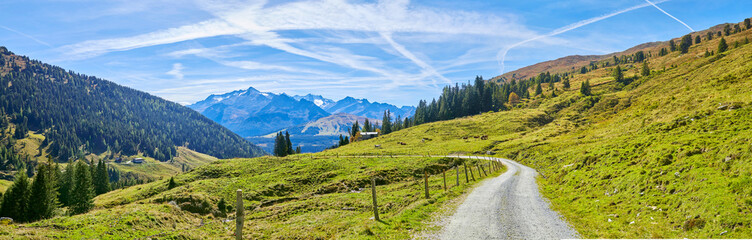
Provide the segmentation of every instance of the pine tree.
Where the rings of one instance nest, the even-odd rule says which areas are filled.
[[[99,160],[94,172],[93,179],[95,190],[96,195],[99,195],[104,193],[109,192],[109,178],[106,165],[104,161],[103,160]]]
[[[72,190],[74,181],[74,177],[73,173],[74,163],[69,163],[66,167],[64,172],[63,172],[59,182],[58,194],[60,203],[64,206],[69,206],[71,203],[70,199],[70,195]]]
[[[391,126],[391,120],[390,111],[388,110],[387,109],[384,113],[382,120],[382,125],[381,134],[387,134],[391,132],[392,131]]]
[[[295,150],[295,154],[300,154],[302,151],[301,146],[297,146]]]
[[[8,188],[3,196],[3,200],[0,206],[0,215],[4,217],[9,217],[19,222],[23,222],[27,221],[28,205],[29,205],[30,197],[29,181],[25,171],[19,171],[16,176],[13,184]]]
[[[562,83],[563,84],[563,88],[565,89],[569,89],[571,87],[570,84],[569,78],[568,77],[564,79]]]
[[[745,29],[749,30],[748,29],[752,28],[752,25],[749,18],[748,18],[744,20],[744,23]]]
[[[542,94],[542,88],[540,83],[538,83],[535,89],[535,96],[537,96],[541,94]]]
[[[615,80],[617,82],[623,82],[624,80],[624,78],[622,70],[620,66],[618,66],[613,70],[612,74],[612,78],[613,76]]]
[[[706,40],[708,41],[713,39],[713,34],[712,32],[708,32],[707,35]]]
[[[27,215],[29,221],[35,221],[43,219],[51,218],[57,205],[57,192],[54,186],[52,166],[49,166],[45,164],[39,164],[37,172],[31,187],[31,192],[29,206],[29,212]]]
[[[275,137],[274,154],[275,156],[282,157],[287,156],[288,152],[287,142],[284,135],[283,136],[282,132],[278,132],[276,138]]]
[[[71,193],[71,205],[70,209],[72,214],[79,214],[87,212],[93,207],[93,202],[94,192],[90,170],[88,165],[82,161],[77,161],[76,165],[74,169],[74,184]]]
[[[177,186],[176,182],[175,182],[173,177],[169,177],[171,178],[169,179],[167,189],[172,189],[176,187],[177,187]]]
[[[589,85],[589,80],[586,80],[586,81],[582,83],[580,89],[580,93],[586,96],[587,96],[591,95],[590,84]]]
[[[728,48],[728,46],[726,42],[725,38],[721,38],[721,39],[718,46],[718,52],[720,53],[725,52]]]
[[[294,153],[294,152],[290,138],[290,135],[288,131],[285,131],[285,142],[287,155],[293,155]]]
[[[672,38],[669,42],[669,47],[671,52],[677,51],[676,50],[676,45],[673,39]]]
[[[726,24],[724,27],[723,32],[725,36],[729,36],[731,33],[731,28],[729,24]]]
[[[646,76],[650,75],[651,71],[648,65],[647,61],[645,62],[643,62],[641,73],[642,76]]]
[[[351,135],[351,137],[356,136],[359,131],[360,133],[360,127],[358,121],[356,120],[351,129],[350,137]]]
[[[692,44],[692,39],[691,35],[686,35],[682,37],[680,45],[680,50],[682,54],[684,54],[688,52],[689,48]]]
[[[700,35],[698,35],[695,37],[695,41],[694,44],[698,44],[701,43],[701,39]]]

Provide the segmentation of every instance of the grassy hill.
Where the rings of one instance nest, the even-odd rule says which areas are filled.
[[[616,82],[611,75],[614,64],[571,76],[572,87],[588,80],[593,86],[592,96],[582,95],[576,87],[565,91],[560,83],[556,83],[557,97],[548,89],[543,94],[524,101],[509,111],[494,112],[458,119],[424,124],[320,153],[279,158],[270,157],[220,160],[175,177],[179,187],[168,189],[164,180],[110,192],[96,198],[97,209],[89,213],[71,217],[60,217],[31,224],[0,227],[0,234],[28,237],[87,237],[91,238],[126,237],[198,238],[231,237],[234,221],[224,221],[216,206],[222,198],[233,206],[235,189],[245,189],[244,202],[247,207],[246,232],[250,238],[408,238],[425,227],[425,221],[445,203],[473,186],[464,184],[444,194],[439,177],[431,178],[432,199],[423,200],[420,179],[423,171],[437,173],[460,163],[453,159],[418,157],[389,157],[393,155],[460,154],[486,154],[509,158],[538,169],[542,174],[538,181],[541,191],[558,211],[586,238],[749,238],[752,234],[752,165],[750,161],[752,148],[752,44],[743,44],[752,34],[752,29],[724,37],[731,47],[728,51],[705,57],[706,49],[715,50],[720,38],[693,44],[688,53],[673,52],[660,57],[655,50],[667,47],[665,42],[645,49],[652,72],[646,77],[639,74],[639,63],[619,63],[627,78],[627,82]],[[384,223],[370,221],[368,182],[372,176],[380,176],[379,193]],[[376,156],[372,157],[342,157],[347,155]],[[600,67],[610,59],[595,62]]]

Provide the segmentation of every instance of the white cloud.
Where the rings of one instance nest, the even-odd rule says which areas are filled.
[[[166,73],[166,74],[174,76],[177,79],[182,80],[184,77],[184,73],[183,75],[182,71],[184,68],[182,64],[180,63],[174,63],[171,70],[167,72]]]

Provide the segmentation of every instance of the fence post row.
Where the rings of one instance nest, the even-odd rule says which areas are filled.
[[[236,240],[241,240],[242,238],[242,232],[244,217],[244,211],[243,204],[242,191],[243,190],[239,189],[236,192],[236,229],[235,233],[236,237]]]

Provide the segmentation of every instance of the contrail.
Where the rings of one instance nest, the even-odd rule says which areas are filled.
[[[501,74],[503,74],[505,69],[504,61],[509,50],[524,44],[544,38],[555,36],[590,24],[624,13],[628,12],[653,5],[655,5],[651,3],[645,3],[605,15],[584,20],[566,26],[555,30],[547,34],[538,36],[533,38],[522,41],[508,46],[501,50],[497,55],[498,63],[501,69]],[[671,0],[660,0],[655,3],[661,3],[666,2]]]
[[[695,30],[693,29],[688,25],[682,21],[668,13],[659,7],[655,4],[648,0],[644,0],[662,12],[675,20],[679,22],[685,26],[689,29],[692,31],[690,32],[695,32]]]
[[[47,46],[52,48],[53,46],[32,36],[29,35],[16,30],[5,26],[0,25],[0,28],[2,28],[12,32],[16,33],[32,40],[43,45]]]

